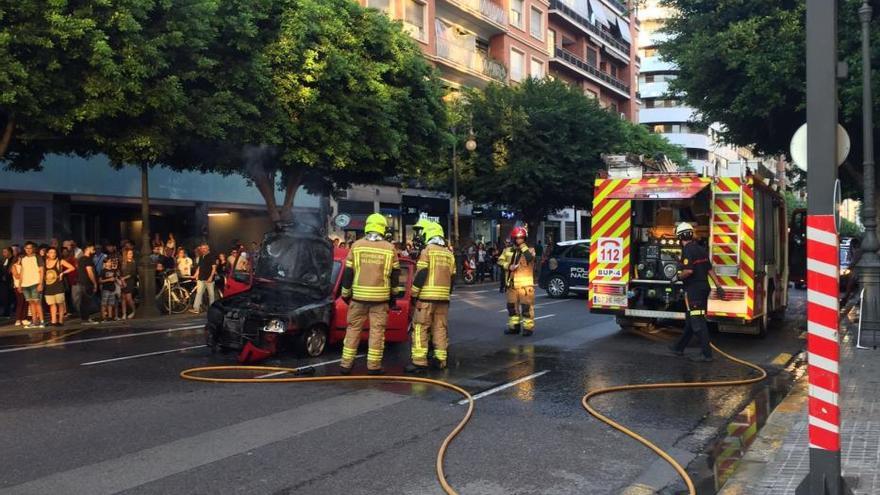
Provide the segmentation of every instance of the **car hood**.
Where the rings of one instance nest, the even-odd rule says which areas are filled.
[[[244,313],[255,313],[277,315],[293,315],[329,305],[333,303],[332,298],[328,297],[321,299],[316,299],[288,287],[284,287],[283,283],[258,283],[250,289],[220,301],[218,305],[224,312],[236,311]]]

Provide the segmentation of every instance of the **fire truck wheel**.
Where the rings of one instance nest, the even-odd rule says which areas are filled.
[[[319,325],[315,325],[296,336],[296,353],[302,357],[317,357],[324,353],[328,341],[326,329]]]

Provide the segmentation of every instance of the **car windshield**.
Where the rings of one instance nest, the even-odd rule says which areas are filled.
[[[286,288],[294,290],[314,299],[326,298],[330,293],[332,285],[333,251],[329,240],[306,226],[291,225],[280,231],[266,234],[262,243],[254,272],[256,277],[282,283]]]

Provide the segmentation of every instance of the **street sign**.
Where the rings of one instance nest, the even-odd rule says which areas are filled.
[[[335,225],[340,228],[344,228],[348,226],[351,222],[351,217],[347,214],[341,213],[336,216],[334,221]]]
[[[790,150],[793,161],[802,170],[807,171],[807,144],[808,140],[807,133],[807,124],[803,124],[795,133],[790,144]],[[839,166],[844,162],[850,151],[851,143],[847,132],[839,123],[837,126],[837,165]]]

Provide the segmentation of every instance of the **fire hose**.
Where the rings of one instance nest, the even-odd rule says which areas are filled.
[[[455,392],[463,396],[468,402],[467,410],[464,416],[456,426],[445,438],[441,444],[436,456],[435,469],[436,475],[441,487],[447,495],[458,495],[457,491],[447,482],[444,467],[445,456],[449,446],[470,420],[474,409],[474,400],[471,394],[464,389],[454,384],[427,378],[404,376],[309,376],[250,378],[212,377],[204,374],[220,372],[285,373],[296,374],[313,373],[315,369],[309,367],[295,368],[260,366],[210,366],[187,369],[181,372],[180,377],[186,380],[214,383],[298,383],[321,382],[363,382],[367,381],[393,383],[420,383],[444,388]]]
[[[601,395],[619,392],[628,392],[644,390],[698,388],[713,388],[750,385],[762,381],[767,377],[767,373],[764,369],[757,365],[735,357],[721,350],[712,343],[712,348],[727,360],[759,372],[759,376],[745,379],[704,382],[672,382],[635,384],[616,386],[597,389],[589,392],[583,397],[581,402],[584,409],[592,416],[639,442],[663,459],[673,468],[686,484],[690,495],[696,495],[696,490],[693,482],[683,466],[670,455],[654,443],[601,413],[589,404],[590,400]]]

